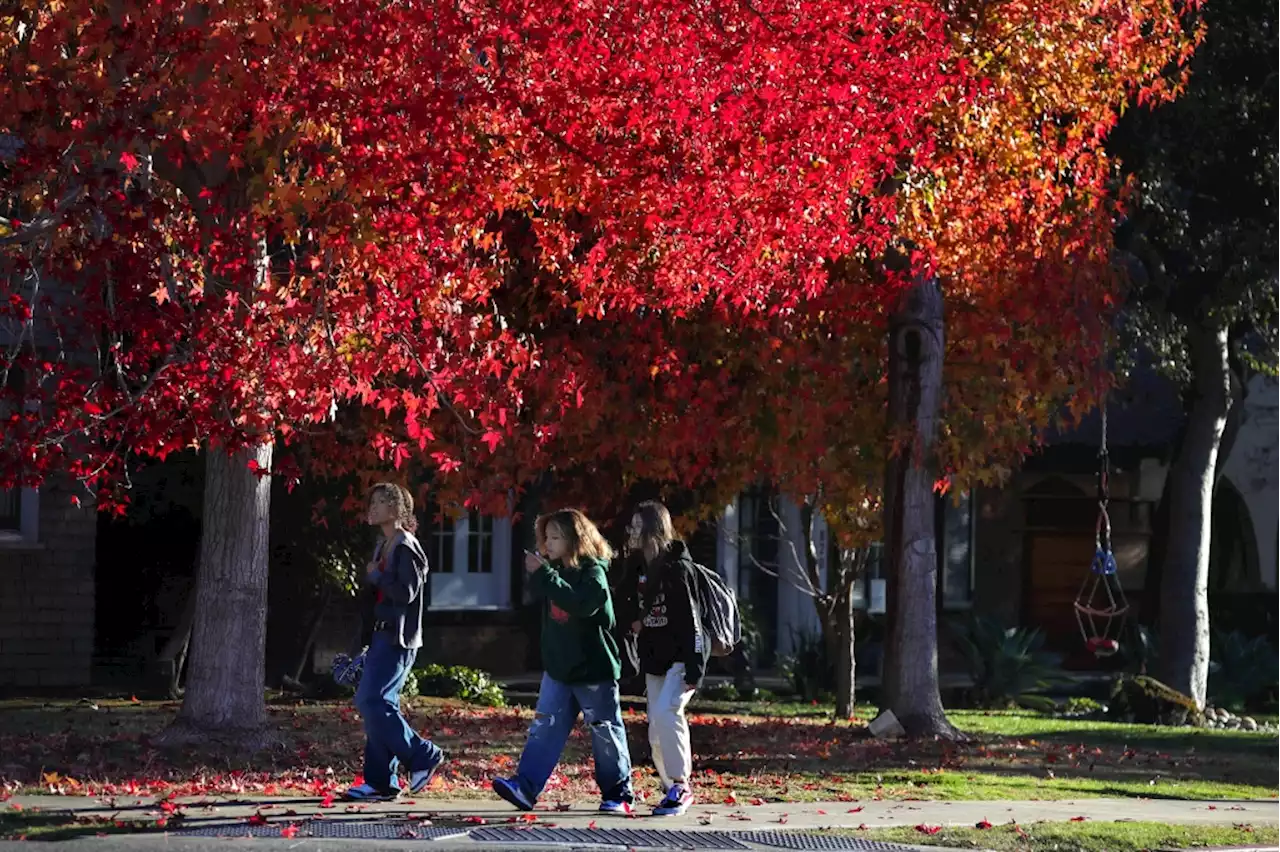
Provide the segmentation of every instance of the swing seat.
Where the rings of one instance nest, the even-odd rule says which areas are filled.
[[[1097,657],[1102,658],[1113,656],[1120,650],[1120,643],[1116,640],[1108,637],[1098,636],[1090,639],[1086,644],[1087,649]]]

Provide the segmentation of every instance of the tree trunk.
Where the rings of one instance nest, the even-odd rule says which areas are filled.
[[[184,603],[183,610],[174,631],[157,657],[157,668],[166,681],[166,690],[170,698],[177,699],[182,698],[181,674],[188,652],[196,605],[195,580],[193,575],[193,583]]]
[[[315,644],[332,598],[332,587],[327,581],[322,592],[321,600],[305,641],[292,677],[295,682],[300,682],[310,658],[312,649]]]
[[[818,506],[820,495],[805,501],[802,508],[802,524],[804,532],[804,567],[810,592],[822,632],[828,660],[833,669],[833,685],[837,718],[849,719],[853,716],[855,694],[853,645],[854,641],[852,595],[852,585],[859,573],[856,556],[847,564],[828,565],[824,586],[814,533],[817,521],[821,516]]]
[[[906,293],[890,324],[888,427],[891,435],[910,435],[909,443],[888,462],[885,486],[885,553],[887,572],[888,628],[883,671],[882,708],[891,710],[911,737],[936,736],[954,740],[962,737],[947,719],[941,703],[938,674],[936,595],[937,567],[935,531],[933,449],[943,392],[942,379],[945,334],[943,296],[937,279],[920,280]]]
[[[837,596],[833,613],[833,626],[836,637],[836,654],[832,657],[835,668],[835,710],[837,719],[850,719],[854,714],[855,696],[854,615],[851,590],[848,586],[843,586],[836,591]]]
[[[230,455],[214,447],[207,451],[202,542],[195,592],[196,608],[186,690],[179,717],[164,739],[171,744],[191,739],[227,739],[251,745],[265,743],[266,712],[264,699],[270,476],[258,476],[249,466],[254,461],[259,470],[270,470],[272,445],[264,444]]]
[[[1160,671],[1164,682],[1194,699],[1199,707],[1205,707],[1209,656],[1208,580],[1213,492],[1216,478],[1218,454],[1232,399],[1226,330],[1192,326],[1188,338],[1192,380],[1185,437],[1170,470],[1170,516],[1169,537],[1161,578]]]

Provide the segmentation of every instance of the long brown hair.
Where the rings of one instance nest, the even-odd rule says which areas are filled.
[[[652,546],[656,555],[664,553],[676,537],[670,513],[664,504],[655,500],[640,502],[633,514],[641,519],[639,538],[641,554],[645,554],[647,547]]]
[[[549,523],[554,524],[568,540],[570,555],[565,561],[570,565],[576,566],[582,557],[587,557],[607,561],[613,558],[613,550],[594,524],[578,509],[565,509],[539,516],[536,520],[535,527],[537,545],[539,552],[545,552],[546,528]]]

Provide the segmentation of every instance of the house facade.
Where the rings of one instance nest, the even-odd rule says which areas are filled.
[[[937,499],[938,610],[942,623],[971,613],[994,615],[1011,624],[1041,627],[1053,647],[1073,657],[1073,665],[1089,666],[1072,606],[1093,557],[1097,511],[1095,483],[1100,426],[1096,417],[1055,441],[1002,487]],[[86,686],[91,681],[95,656],[98,517],[91,506],[75,504],[72,485],[53,480],[41,488],[0,491],[0,689]],[[418,532],[431,561],[431,604],[422,661],[472,665],[507,677],[539,670],[538,610],[524,583],[523,548],[534,540],[532,522],[542,507],[529,497],[512,506],[514,520],[471,513],[465,517],[425,523]],[[703,525],[688,540],[697,561],[714,566],[749,604],[764,640],[757,664],[770,667],[820,631],[813,605],[800,577],[804,545],[800,507],[784,495],[758,489],[740,494],[714,521]],[[1278,552],[1277,387],[1275,380],[1257,376],[1249,384],[1244,422],[1223,468],[1213,523],[1211,591],[1275,608]],[[1143,622],[1154,519],[1167,474],[1168,453],[1181,421],[1181,403],[1167,387],[1113,409],[1111,417],[1111,522],[1120,580],[1131,608],[1128,618]],[[326,617],[310,659],[314,669],[323,672],[335,652],[345,649],[356,627],[355,611],[344,609]],[[863,646],[876,646],[874,627],[886,604],[881,566],[874,557],[855,591],[855,605],[872,638]],[[814,529],[821,577],[839,556],[821,520]],[[627,518],[616,518],[601,524],[616,542]],[[861,671],[874,673],[874,660],[859,655]],[[157,645],[163,637],[150,635],[138,647]]]
[[[941,624],[973,614],[993,616],[1007,624],[1041,628],[1049,647],[1066,655],[1069,667],[1092,668],[1100,662],[1087,652],[1073,605],[1091,571],[1098,522],[1097,469],[1103,431],[1096,413],[1072,431],[1057,436],[1002,487],[937,498],[937,607]],[[424,659],[481,666],[507,676],[537,669],[537,614],[523,585],[522,548],[533,539],[531,520],[540,507],[526,504],[521,522],[473,515],[423,532],[433,564],[430,638]],[[702,526],[688,541],[696,559],[717,569],[751,608],[765,640],[759,664],[771,666],[820,630],[800,560],[805,548],[800,506],[785,496],[762,489],[740,494],[714,522]],[[1280,495],[1277,491],[1277,383],[1260,375],[1250,380],[1241,429],[1223,465],[1212,529],[1211,594],[1257,597],[1274,612],[1280,551],[1277,535]],[[1148,574],[1155,517],[1168,472],[1169,455],[1182,422],[1182,403],[1172,386],[1150,377],[1112,403],[1109,419],[1110,521],[1127,626],[1150,623],[1151,603]],[[874,555],[853,596],[862,620],[874,624],[886,605],[881,563]],[[825,523],[817,521],[814,532],[821,578],[839,556]],[[942,665],[959,665],[943,648]],[[618,533],[626,519],[609,519]]]
[[[75,505],[71,485],[54,481],[39,489],[0,489],[0,690],[16,688],[49,688],[83,686],[91,682],[95,629],[95,557],[96,513],[90,505]]]

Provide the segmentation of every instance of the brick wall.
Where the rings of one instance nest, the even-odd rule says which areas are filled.
[[[71,503],[72,491],[64,484],[50,483],[39,492],[38,534],[35,542],[0,541],[0,688],[80,686],[89,684],[94,643],[96,514],[81,491],[74,492],[87,504],[78,508]]]

